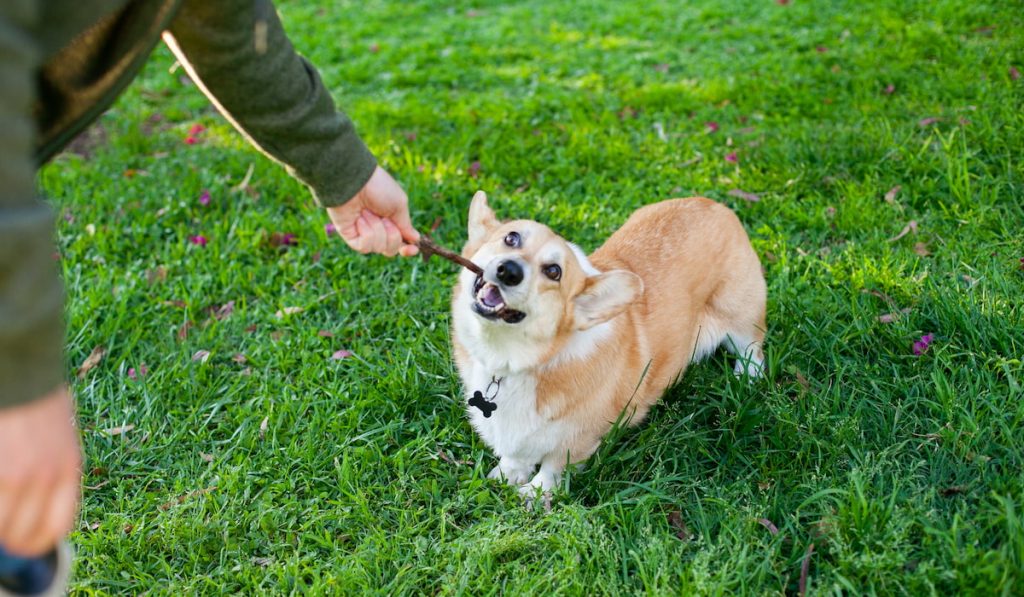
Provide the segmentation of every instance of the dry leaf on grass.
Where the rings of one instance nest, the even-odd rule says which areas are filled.
[[[682,541],[688,541],[692,536],[691,532],[682,517],[681,511],[677,510],[672,510],[667,516],[668,523],[676,530],[675,534],[678,539]]]
[[[146,271],[146,278],[148,284],[152,285],[158,282],[166,281],[168,274],[168,269],[162,265]]]
[[[106,353],[106,349],[101,345],[95,347],[81,365],[78,370],[77,376],[79,380],[83,380],[89,372],[99,364]]]
[[[208,359],[210,355],[210,352],[206,350],[198,350],[192,355],[191,359],[193,362],[198,361],[204,364]]]
[[[803,559],[801,566],[801,571],[799,581],[799,593],[800,597],[806,596],[807,581],[809,572],[810,558],[814,550],[814,543],[811,543],[808,547]]]
[[[177,332],[177,338],[179,341],[183,341],[187,339],[189,331],[195,324],[190,320],[186,320],[179,328]]]
[[[265,436],[269,423],[269,417],[265,417],[260,424],[259,431],[259,438],[262,440]]]
[[[905,315],[911,312],[911,308],[904,308],[897,312],[888,313],[878,316],[878,321],[882,323],[892,323],[898,319],[901,315]]]
[[[440,459],[447,463],[462,466],[470,466],[474,465],[474,461],[470,460],[460,460],[454,459],[448,455],[442,450],[438,448],[438,455]]]
[[[902,238],[908,234],[912,233],[917,234],[918,223],[914,220],[910,220],[905,226],[899,234],[892,238],[888,239],[888,242],[894,242]]]
[[[158,508],[163,511],[170,509],[170,508],[183,503],[189,499],[209,493],[217,489],[217,486],[212,486],[207,488],[196,490],[175,498],[159,506]]]
[[[884,197],[885,201],[890,204],[895,203],[895,199],[897,195],[901,190],[901,185],[896,185],[887,192]]]
[[[736,197],[750,202],[760,202],[760,196],[754,193],[747,192],[739,189],[732,189],[727,192],[728,196]]]
[[[128,424],[122,426],[104,429],[100,431],[103,433],[112,436],[117,436],[125,434],[135,429],[135,424]]]
[[[923,257],[927,257],[931,254],[928,248],[926,243],[922,242],[918,242],[914,245],[913,249],[916,254]]]
[[[779,531],[775,524],[766,518],[757,519],[757,522],[766,528],[773,536],[778,534]]]
[[[795,371],[795,377],[798,384],[801,388],[803,392],[809,391],[810,385],[809,381],[807,379],[800,371]]]
[[[302,313],[305,309],[301,307],[284,307],[283,309],[279,310],[275,313],[275,316],[280,319],[285,317],[286,315],[290,315]]]
[[[225,303],[215,310],[212,314],[214,318],[218,320],[222,320],[229,316],[233,312],[235,304],[234,299]]]

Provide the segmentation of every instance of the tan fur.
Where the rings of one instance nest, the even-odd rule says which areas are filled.
[[[542,345],[541,357],[527,368],[536,379],[536,410],[551,421],[570,421],[574,432],[566,434],[551,458],[576,462],[588,459],[621,412],[634,424],[641,422],[658,399],[685,371],[699,345],[708,353],[708,342],[728,333],[746,345],[734,347],[741,355],[746,352],[759,363],[763,358],[761,347],[764,340],[766,288],[759,262],[739,221],[731,210],[704,197],[664,201],[640,209],[589,258],[594,267],[604,273],[624,270],[640,277],[632,290],[627,276],[616,281],[624,296],[635,297],[610,317],[611,338],[584,359],[558,358],[580,328],[581,297],[594,287],[596,276],[588,276],[576,259],[565,259],[561,283],[536,278],[529,304],[545,312],[557,303],[549,338],[534,330],[529,337]],[[542,267],[530,249],[565,242],[543,225],[530,221],[497,222],[484,201],[473,200],[479,225],[462,253],[469,258],[483,249],[494,253],[509,230],[526,231],[532,241],[517,253],[531,267]],[[453,328],[454,356],[465,381],[469,379],[472,353]],[[455,287],[455,297],[466,291],[461,283]],[[549,314],[532,312],[527,317],[541,317]],[[453,317],[471,316],[453,312]]]

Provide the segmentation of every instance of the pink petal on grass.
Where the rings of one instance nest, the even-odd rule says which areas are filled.
[[[198,135],[206,130],[205,126],[197,123],[191,126],[189,130],[189,135]]]
[[[207,246],[208,240],[205,236],[201,235],[194,235],[189,237],[189,241],[193,244],[203,247]]]
[[[211,201],[211,195],[209,190],[204,189],[198,199],[199,205],[205,206],[209,205]]]
[[[194,353],[191,358],[192,362],[198,361],[204,364],[208,359],[210,355],[210,352],[206,350],[199,350]]]
[[[930,117],[922,119],[918,122],[919,127],[925,128],[937,123],[941,121],[942,119],[938,117]]]
[[[815,48],[818,53],[826,53],[828,50],[828,48],[822,45],[819,45]]]
[[[329,237],[334,235],[338,233],[336,226],[332,223],[325,223],[324,230],[325,234]]]
[[[720,129],[719,124],[715,121],[709,121],[705,123],[705,129],[708,134],[715,133]]]
[[[736,197],[750,202],[760,202],[760,196],[754,193],[747,192],[739,189],[732,189],[727,192],[728,196]]]
[[[337,351],[332,354],[331,359],[334,360],[341,360],[349,357],[353,355],[352,351],[342,349]]]
[[[1012,66],[1009,69],[1009,75],[1011,79],[1015,81],[1021,79],[1021,73],[1016,67]]]
[[[148,373],[148,369],[145,363],[141,363],[137,369],[133,367],[128,369],[127,376],[133,381],[138,381],[145,377]]]
[[[886,95],[891,95],[895,93],[896,89],[895,85],[891,84],[889,84],[884,88],[883,93]]]
[[[189,135],[185,136],[184,142],[185,144],[190,145],[194,145],[198,142],[198,138],[194,135]]]
[[[271,234],[269,241],[270,245],[276,247],[285,247],[298,245],[298,238],[296,234],[290,233],[275,232]]]
[[[476,178],[481,168],[481,164],[479,161],[475,161],[470,164],[468,171],[468,175],[472,178]]]
[[[730,152],[724,157],[725,161],[733,163],[738,163],[738,159],[737,154],[736,152]]]
[[[934,334],[927,334],[922,336],[919,340],[914,342],[912,348],[913,354],[916,356],[920,356],[925,353],[934,339]]]
[[[375,43],[371,43],[368,49],[372,53],[378,53],[380,49],[380,48],[379,44]]]

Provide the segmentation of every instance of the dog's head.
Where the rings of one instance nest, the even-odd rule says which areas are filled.
[[[544,354],[560,337],[604,323],[623,312],[643,291],[640,277],[626,270],[600,272],[595,269],[581,250],[540,223],[526,220],[499,221],[490,207],[484,192],[476,192],[469,210],[468,240],[461,253],[485,270],[481,277],[464,270],[453,308],[458,319],[475,318],[479,324],[471,327],[481,330],[490,339],[512,341],[534,354]]]

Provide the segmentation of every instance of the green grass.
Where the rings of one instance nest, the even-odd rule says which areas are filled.
[[[809,594],[1024,594],[1024,270],[1024,79],[1013,79],[1010,67],[1024,71],[1024,15],[1013,2],[904,1],[832,2],[723,0],[555,3],[531,0],[514,3],[282,2],[280,10],[297,46],[312,59],[379,159],[406,187],[420,228],[441,217],[438,238],[460,246],[471,192],[485,188],[500,215],[540,219],[592,251],[638,206],[672,196],[706,194],[736,209],[764,263],[769,289],[768,375],[754,386],[735,380],[725,354],[691,369],[642,427],[614,432],[586,470],[567,477],[550,513],[525,511],[514,491],[484,479],[495,460],[466,423],[448,347],[448,292],[455,273],[447,263],[360,257],[323,233],[324,218],[302,186],[245,144],[159,49],[131,90],[98,122],[106,136],[85,157],[65,154],[42,172],[42,185],[60,213],[58,240],[68,292],[68,374],[99,344],[109,351],[99,367],[75,384],[87,462],[74,589],[83,593],[692,594],[795,594],[809,544]],[[267,241],[275,231],[298,234],[298,246],[282,249]],[[181,143],[193,123],[208,127],[199,146]],[[910,348],[925,333],[936,338],[922,357]],[[734,188],[761,195],[756,204],[726,194]],[[209,312],[231,301],[234,311],[219,320]],[[252,194],[235,189],[250,167]],[[133,382],[127,371],[145,363],[148,374]],[[205,249],[188,243],[189,234],[211,239]],[[906,315],[889,324],[877,317],[903,309]],[[890,241],[913,219],[917,232]],[[203,188],[213,196],[207,208],[197,202]],[[133,424],[120,436],[103,431]],[[285,306],[305,311],[276,317]],[[331,360],[343,348],[355,356]]]

